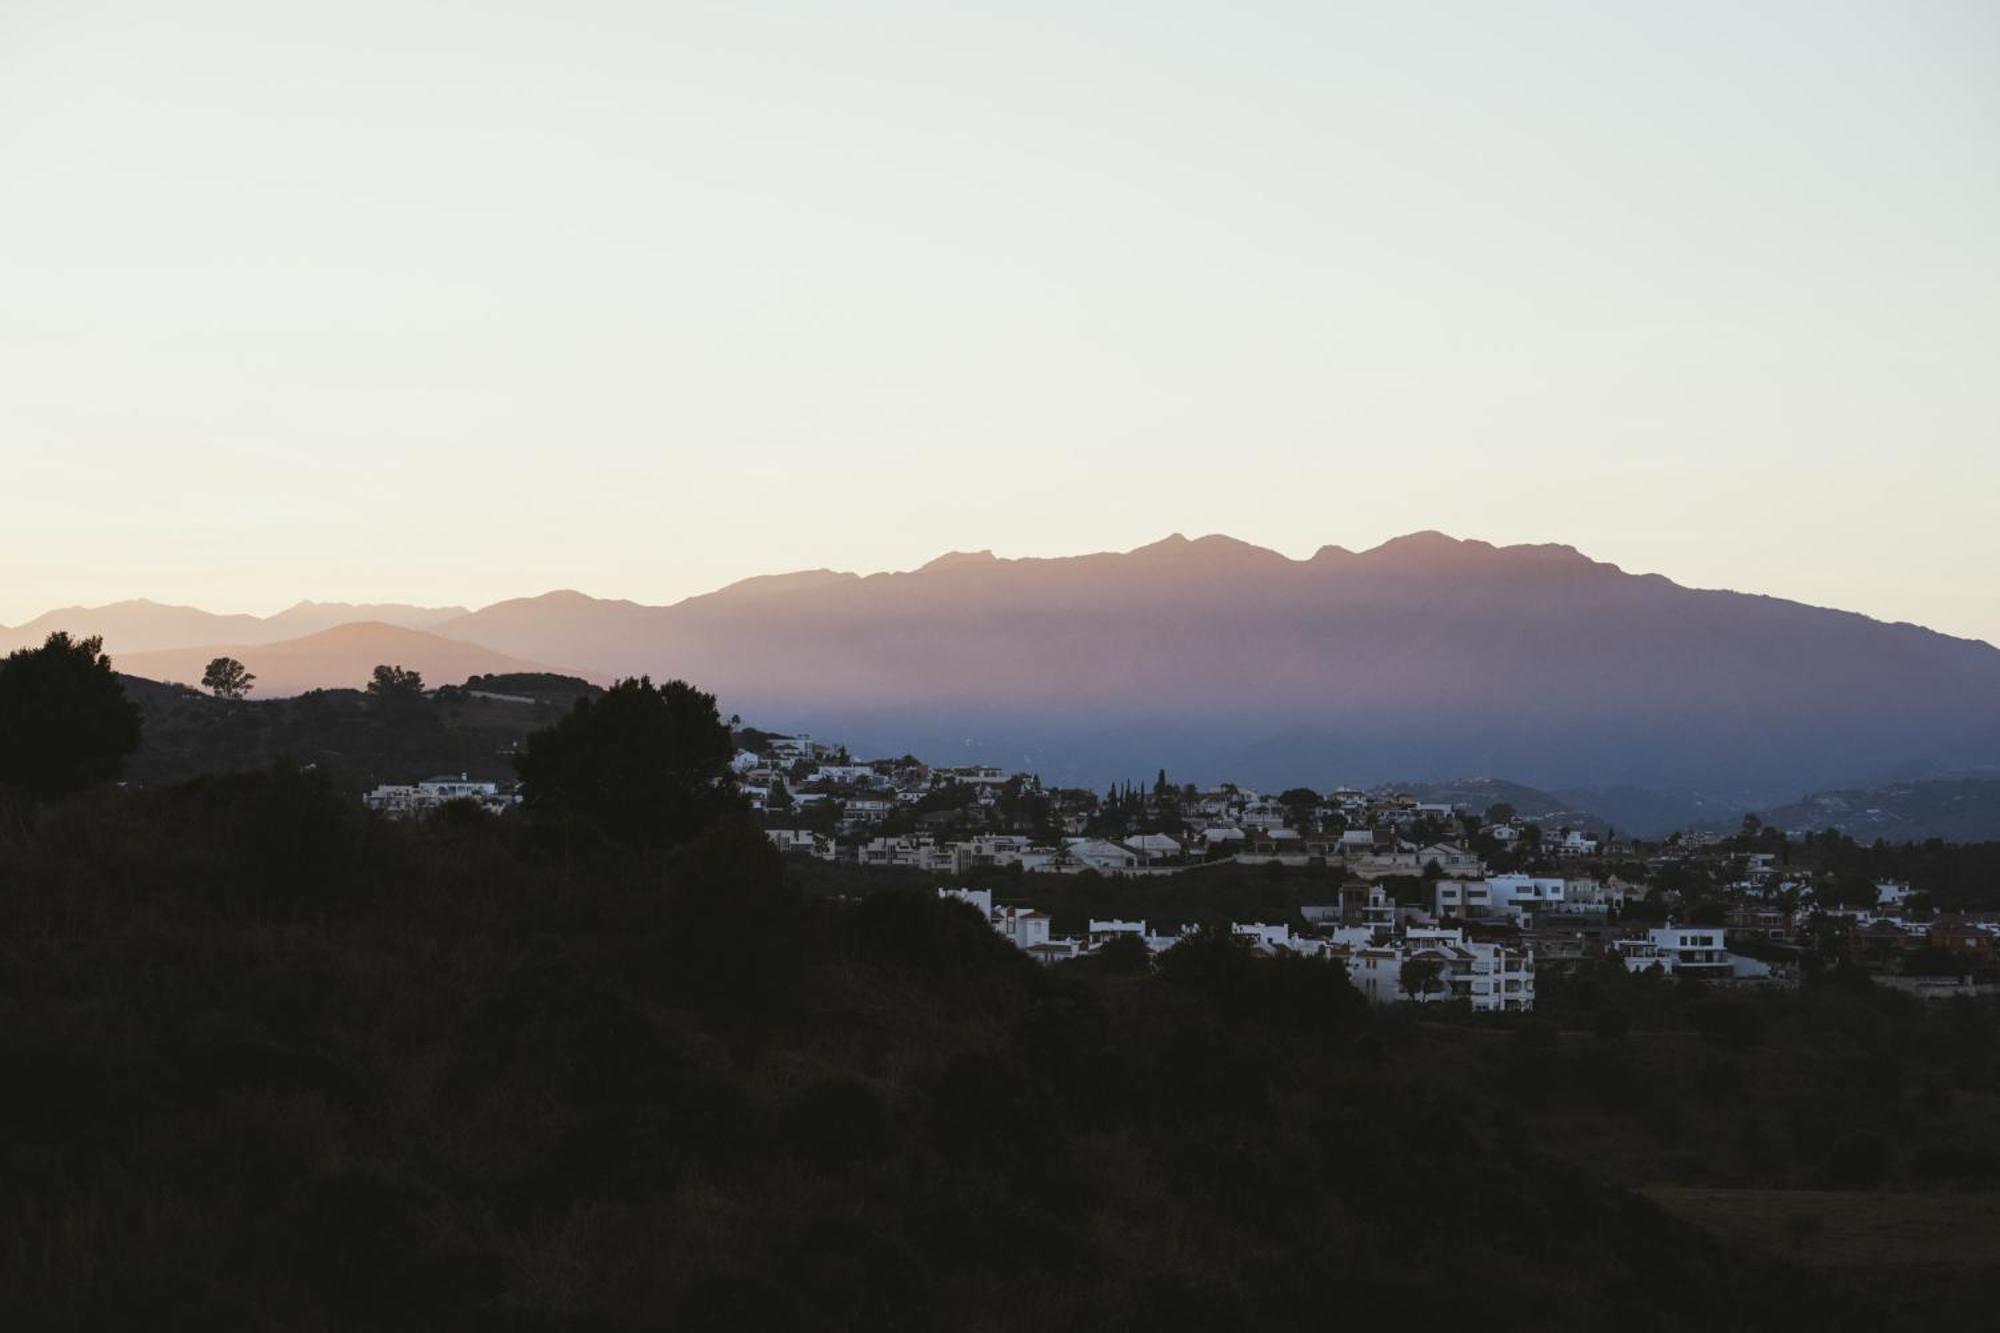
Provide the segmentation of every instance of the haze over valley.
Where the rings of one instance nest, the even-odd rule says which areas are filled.
[[[267,619],[137,603],[55,612],[0,635],[0,648],[27,644],[53,626],[102,636],[123,672],[191,683],[212,655],[233,655],[257,674],[260,697],[359,685],[374,662],[405,664],[438,684],[490,673],[567,671],[601,684],[628,674],[687,679],[716,692],[724,707],[771,728],[839,736],[857,749],[1032,767],[1050,780],[1100,785],[1166,766],[1194,779],[1232,778],[1276,786],[1495,775],[1545,788],[1641,826],[1778,804],[1824,788],[1866,786],[1896,774],[1956,775],[1991,763],[2000,750],[2000,651],[1989,644],[1756,595],[1684,588],[1660,576],[1632,576],[1562,545],[1496,547],[1424,531],[1358,553],[1332,545],[1301,561],[1225,536],[1171,537],[1130,551],[1053,559],[1001,559],[988,552],[948,553],[912,571],[868,576],[817,570],[755,578],[665,607],[555,592],[476,609],[304,604]]]

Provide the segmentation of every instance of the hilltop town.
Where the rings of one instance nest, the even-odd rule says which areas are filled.
[[[1722,984],[1793,985],[1802,969],[1833,960],[1921,994],[1975,993],[1991,987],[2000,950],[2000,913],[1956,910],[1902,881],[1841,868],[1829,854],[1854,847],[1837,833],[1792,837],[1747,817],[1739,833],[1684,832],[1654,843],[1623,837],[1582,816],[1575,825],[1525,817],[1503,801],[1480,810],[1387,788],[1262,792],[1243,784],[1176,784],[1161,770],[1152,783],[1118,785],[1105,792],[1045,785],[1036,775],[988,765],[930,765],[913,756],[859,760],[843,745],[737,725],[729,780],[781,853],[853,871],[928,875],[940,896],[965,903],[1022,952],[1046,964],[1072,961],[1123,948],[1158,956],[1205,927],[1225,927],[1255,954],[1337,958],[1363,996],[1375,1004],[1456,1004],[1476,1013],[1521,1013],[1535,1008],[1538,973],[1609,958],[1631,970]],[[463,774],[377,788],[364,799],[377,812],[406,816],[462,800],[502,814],[518,799],[504,783],[467,781]],[[1068,909],[1068,889],[1085,877],[1156,886],[1160,911],[1104,916]],[[1226,886],[1245,874],[1292,875],[1294,901],[1282,912],[1244,913]],[[1215,885],[1194,912],[1166,886]]]

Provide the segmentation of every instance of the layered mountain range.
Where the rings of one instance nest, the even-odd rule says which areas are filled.
[[[1657,575],[1633,576],[1560,545],[1502,547],[1420,532],[1359,553],[1330,545],[1303,561],[1226,537],[1172,538],[1130,551],[1051,559],[998,559],[989,552],[951,553],[913,571],[865,576],[821,570],[752,579],[666,607],[602,600],[567,590],[463,612],[399,607],[402,662],[432,639],[496,655],[472,670],[566,669],[598,679],[640,673],[693,680],[760,725],[838,737],[860,750],[1029,765],[1051,780],[1100,782],[1169,768],[1177,777],[1314,785],[1491,772],[1547,789],[1676,788],[1711,792],[1724,808],[1749,809],[1910,764],[1946,769],[1991,763],[2000,753],[2000,648],[1759,595],[1688,589]],[[170,626],[166,607],[53,614],[0,638],[7,647],[55,626],[101,634],[125,671],[186,670],[215,644],[233,644],[268,692],[357,682],[352,663],[376,648],[350,642],[335,674],[320,679],[300,642],[196,620]],[[388,621],[383,608],[356,609],[355,620]],[[171,663],[146,653],[183,648]]]

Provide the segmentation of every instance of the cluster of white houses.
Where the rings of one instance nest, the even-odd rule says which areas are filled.
[[[1535,968],[1533,949],[1512,943],[1469,938],[1464,927],[1399,924],[1395,907],[1377,886],[1368,902],[1369,921],[1300,934],[1284,923],[1231,923],[1229,928],[1251,951],[1266,956],[1291,955],[1334,959],[1343,963],[1356,987],[1374,1004],[1462,1001],[1478,1012],[1524,1012],[1534,1008]],[[1185,925],[1178,933],[1154,933],[1143,920],[1091,920],[1083,937],[1053,937],[1050,916],[1036,909],[994,904],[990,889],[938,889],[939,896],[964,902],[981,914],[995,930],[1037,961],[1062,962],[1090,956],[1115,938],[1134,938],[1155,955],[1173,948],[1197,928]]]
[[[1516,932],[1483,937],[1465,925],[1426,919],[1422,913],[1395,904],[1378,885],[1369,887],[1357,917],[1351,905],[1304,909],[1309,929],[1302,933],[1283,923],[1231,922],[1228,929],[1258,955],[1326,958],[1340,962],[1361,994],[1373,1004],[1462,1002],[1475,1012],[1525,1012],[1533,1010],[1536,993],[1535,947]],[[1028,906],[995,904],[991,889],[939,888],[938,896],[968,904],[997,932],[1038,962],[1055,963],[1087,958],[1121,937],[1136,939],[1154,956],[1175,947],[1198,928],[1190,924],[1175,932],[1154,932],[1145,920],[1091,919],[1083,936],[1055,936],[1049,914]],[[1726,950],[1723,928],[1669,924],[1612,942],[1613,953],[1632,971],[1657,970],[1673,977],[1724,979],[1769,976],[1769,966]]]
[[[1811,873],[1755,846],[1724,853],[1715,837],[1680,834],[1636,871],[1635,849],[1568,826],[1545,827],[1494,806],[1481,811],[1384,790],[1287,791],[1275,797],[1241,786],[1128,786],[1105,793],[1044,786],[1036,776],[985,765],[929,766],[912,757],[856,762],[843,750],[810,739],[744,730],[729,778],[785,853],[862,866],[914,869],[950,882],[993,867],[1035,876],[1096,874],[1136,879],[1179,874],[1224,861],[1325,871],[1339,904],[1303,909],[1304,931],[1252,921],[1234,926],[1260,952],[1339,956],[1362,992],[1379,1003],[1463,998],[1479,1009],[1530,1009],[1537,953],[1546,966],[1606,955],[1632,968],[1692,977],[1746,977],[1769,971],[1725,945],[1790,947],[1806,923],[1840,928],[1854,958],[1877,970],[1900,970],[1902,958],[1923,949],[1964,957],[1968,971],[2000,972],[2000,923],[1914,909],[1909,885],[1884,881],[1871,908],[1821,906]],[[1117,934],[1136,934],[1154,952],[1173,946],[1180,934],[1154,934],[1141,922],[1092,921],[1083,937],[1053,938],[1047,917],[1027,906],[994,906],[985,890],[956,890],[1022,949],[1047,962],[1085,956]],[[498,814],[520,802],[511,787],[458,775],[378,787],[364,798],[370,810],[407,818],[467,800]],[[1609,928],[1666,868],[1693,863],[1712,884],[1704,924]],[[1682,915],[1688,904],[1669,892],[1663,910]],[[1613,865],[1642,880],[1638,885],[1604,872]],[[1412,995],[1409,978],[1429,978],[1435,983]],[[1645,914],[1658,921],[1663,903],[1656,897]]]
[[[382,784],[364,795],[363,802],[369,810],[391,818],[406,818],[431,813],[453,802],[471,802],[490,813],[503,813],[519,804],[520,796],[495,782],[470,780],[465,773],[423,779],[413,784]]]

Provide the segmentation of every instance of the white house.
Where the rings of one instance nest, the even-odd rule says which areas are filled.
[[[780,852],[813,855],[825,859],[831,859],[832,845],[824,836],[805,829],[770,829],[766,831],[768,838]]]
[[[1732,975],[1733,965],[1725,947],[1724,928],[1717,926],[1678,926],[1671,923],[1650,929],[1644,937],[1615,940],[1612,946],[1630,971],[1643,972],[1657,967],[1672,976],[1725,977]]]
[[[1351,979],[1367,1000],[1375,1004],[1462,1001],[1478,1012],[1525,1012],[1533,1009],[1535,997],[1535,969],[1532,951],[1487,941],[1467,941],[1462,929],[1412,928],[1400,939],[1385,945],[1352,949],[1346,957]],[[1433,963],[1436,972],[1430,988],[1413,996],[1403,985],[1403,967],[1408,962]]]
[[[1156,860],[1177,858],[1182,852],[1182,844],[1169,835],[1156,833],[1142,833],[1126,839],[1124,845],[1139,856],[1143,865]]]
[[[1438,843],[1418,849],[1417,859],[1424,868],[1435,862],[1444,875],[1459,878],[1477,878],[1485,874],[1485,865],[1475,853],[1454,845]]]
[[[401,785],[383,784],[363,796],[364,805],[370,810],[392,818],[401,818],[433,812],[445,804],[456,801],[474,802],[489,813],[501,813],[519,804],[520,796],[502,792],[499,783],[469,780],[465,773],[424,779],[414,784]]]
[[[940,899],[953,899],[966,903],[979,911],[981,915],[991,921],[993,914],[992,891],[985,889],[969,889],[965,888],[953,889],[940,888],[937,892]]]
[[[1018,948],[1026,951],[1051,943],[1051,921],[1049,916],[1035,909],[1003,906],[992,910],[991,919],[994,929],[1010,940]]]
[[[1897,908],[1905,906],[1911,894],[1910,886],[1905,882],[1886,881],[1875,884],[1876,907]]]
[[[1252,923],[1232,923],[1231,932],[1233,936],[1251,939],[1259,949],[1270,950],[1289,947],[1293,941],[1289,925],[1281,924]]]
[[[1080,838],[1066,838],[1065,853],[1069,861],[1077,867],[1109,872],[1134,868],[1140,863],[1138,855],[1121,845],[1100,839]]]
[[[1484,880],[1439,879],[1434,886],[1434,911],[1437,916],[1459,918],[1482,917],[1494,914],[1494,901],[1489,882]]]
[[[1552,848],[1557,855],[1564,857],[1592,856],[1597,853],[1599,844],[1597,840],[1578,830],[1571,830],[1552,843]]]
[[[1566,901],[1566,880],[1555,877],[1540,877],[1517,873],[1490,876],[1486,879],[1494,912],[1519,918],[1528,916],[1537,911],[1560,910]]]

